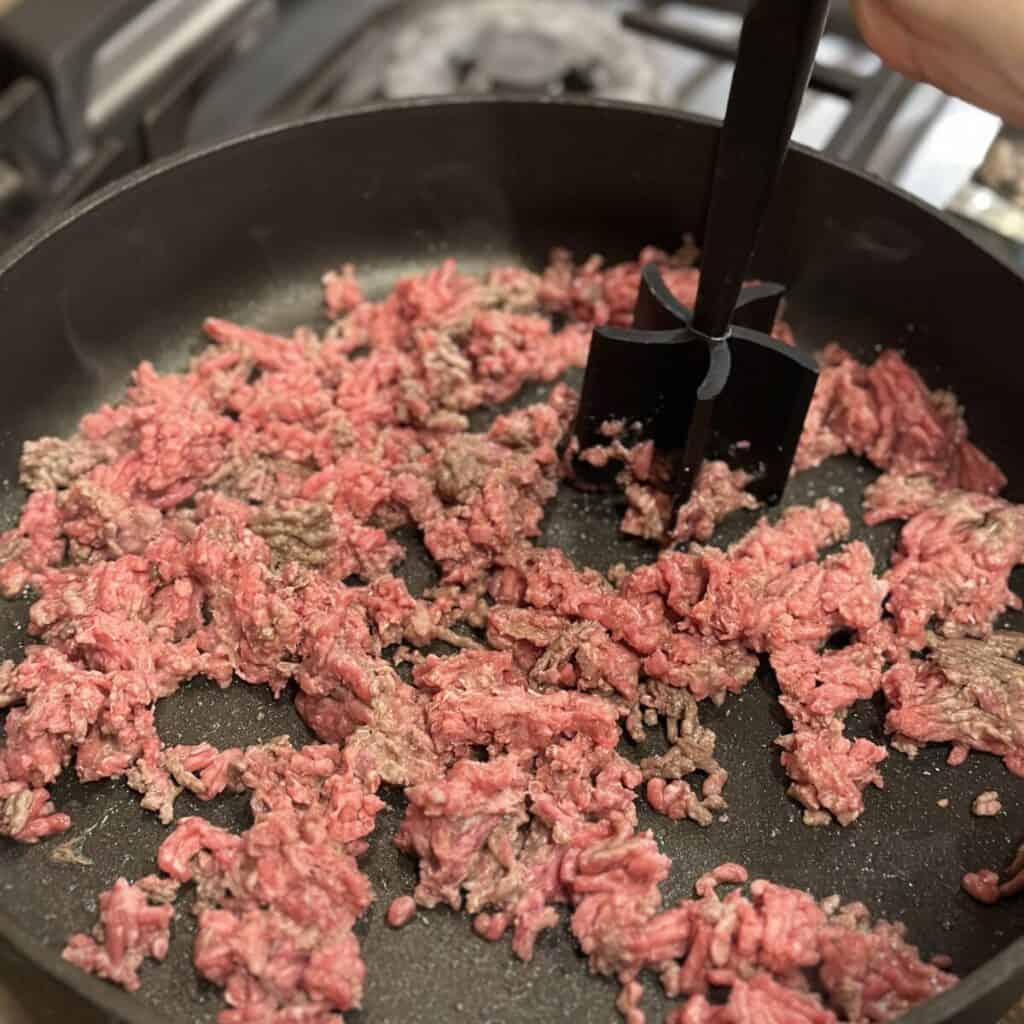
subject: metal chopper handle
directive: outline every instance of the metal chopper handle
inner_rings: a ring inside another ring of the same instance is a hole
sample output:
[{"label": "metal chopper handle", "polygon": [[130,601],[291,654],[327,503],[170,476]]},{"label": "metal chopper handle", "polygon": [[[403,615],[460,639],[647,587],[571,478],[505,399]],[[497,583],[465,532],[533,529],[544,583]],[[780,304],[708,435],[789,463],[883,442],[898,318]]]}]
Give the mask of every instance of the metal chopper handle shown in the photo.
[{"label": "metal chopper handle", "polygon": [[709,340],[727,337],[735,308],[769,201],[780,173],[800,104],[808,83],[829,8],[829,0],[753,0],[744,19],[726,114],[719,140],[705,230],[700,280],[691,327]]}]

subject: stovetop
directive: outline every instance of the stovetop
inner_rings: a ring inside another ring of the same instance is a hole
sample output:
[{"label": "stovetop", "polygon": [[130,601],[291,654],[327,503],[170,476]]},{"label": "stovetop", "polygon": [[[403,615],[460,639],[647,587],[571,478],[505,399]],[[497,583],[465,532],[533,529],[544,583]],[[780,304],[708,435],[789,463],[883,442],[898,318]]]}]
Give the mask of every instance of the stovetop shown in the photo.
[{"label": "stovetop", "polygon": [[[680,3],[655,0],[61,0],[0,0],[0,251],[64,208],[127,171],[177,150],[290,118],[373,100],[453,93],[602,96],[659,104],[717,117],[724,111],[743,0]],[[978,180],[970,196],[962,194],[1000,128],[997,118],[888,71],[858,42],[846,4],[836,2],[795,132],[797,140],[893,182],[940,208],[953,204],[966,217],[986,206],[989,186]]]}]

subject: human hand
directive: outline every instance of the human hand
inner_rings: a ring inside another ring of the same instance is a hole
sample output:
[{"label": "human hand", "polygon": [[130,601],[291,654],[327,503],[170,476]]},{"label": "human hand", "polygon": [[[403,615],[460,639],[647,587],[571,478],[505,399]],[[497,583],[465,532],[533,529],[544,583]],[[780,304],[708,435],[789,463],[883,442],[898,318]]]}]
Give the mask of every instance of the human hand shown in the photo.
[{"label": "human hand", "polygon": [[1024,127],[1024,0],[850,0],[853,11],[864,39],[886,64],[909,77],[927,83],[995,113],[1010,123]]}]

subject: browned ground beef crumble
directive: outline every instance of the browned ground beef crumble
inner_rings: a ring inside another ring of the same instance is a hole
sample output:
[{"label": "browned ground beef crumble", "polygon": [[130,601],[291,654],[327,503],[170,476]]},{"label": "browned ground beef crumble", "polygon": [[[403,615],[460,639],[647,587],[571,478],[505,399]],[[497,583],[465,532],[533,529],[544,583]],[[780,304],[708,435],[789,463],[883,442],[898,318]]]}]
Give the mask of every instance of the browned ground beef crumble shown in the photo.
[{"label": "browned ground beef crumble", "polygon": [[[864,811],[863,788],[882,785],[883,746],[843,733],[846,710],[882,690],[899,750],[934,741],[1000,754],[1011,771],[1024,775],[1024,687],[1007,666],[997,678],[973,671],[958,645],[987,634],[997,613],[1015,603],[1006,575],[1024,556],[1024,511],[996,497],[1005,480],[972,444],[953,396],[931,391],[894,351],[865,366],[831,345],[798,455],[801,469],[850,450],[887,471],[866,493],[866,519],[906,518],[894,564],[880,577],[839,506],[828,498],[760,523],[728,551],[704,545],[723,516],[753,505],[745,475],[711,462],[673,525],[662,472],[651,446],[610,443],[588,457],[620,460],[629,509],[622,528],[648,538],[693,541],[607,578],[533,542],[564,471],[559,452],[574,414],[575,394],[556,383],[545,401],[498,416],[485,432],[472,432],[466,415],[583,364],[594,323],[629,324],[643,262],[655,260],[681,301],[692,302],[698,277],[690,255],[644,250],[637,261],[606,268],[596,257],[579,266],[560,250],[542,275],[505,267],[475,279],[449,263],[399,282],[382,302],[365,300],[350,265],[323,278],[330,328],[281,337],[215,319],[204,325],[212,344],[183,373],[162,375],[143,362],[123,404],[89,413],[71,439],[45,438],[25,445],[21,481],[31,492],[18,525],[0,537],[0,586],[9,597],[31,587],[30,644],[21,663],[0,666],[0,706],[9,707],[0,757],[0,834],[31,843],[71,827],[46,789],[68,765],[85,781],[121,776],[172,829],[156,855],[160,874],[104,892],[95,933],[70,938],[67,959],[132,989],[143,958],[164,958],[177,887],[196,886],[195,968],[226,991],[221,1024],[326,1024],[360,1003],[365,970],[352,926],[374,897],[357,861],[373,833],[380,785],[403,786],[408,806],[395,842],[419,861],[416,891],[392,901],[386,919],[399,928],[422,906],[464,907],[485,939],[506,935],[521,958],[567,906],[571,931],[593,971],[617,977],[626,1021],[640,1024],[641,971],[651,969],[677,1004],[670,1024],[884,1021],[955,983],[942,962],[923,962],[898,925],[870,921],[866,909],[755,879],[744,891],[745,869],[725,863],[698,880],[695,897],[665,908],[660,890],[671,863],[636,823],[639,792],[662,814],[708,826],[725,807],[726,773],[697,705],[741,692],[765,655],[774,669],[791,731],[776,742],[808,824],[850,823]],[[245,749],[164,745],[154,727],[154,704],[200,673],[221,684],[297,685],[296,708],[321,742],[296,749],[285,739]],[[228,790],[249,793],[253,825],[240,835],[173,811],[183,788],[207,801]],[[439,584],[417,598],[393,572],[404,554],[393,531],[413,525],[439,569]],[[623,732],[636,739],[663,722],[669,749],[635,764],[616,752]],[[999,877],[984,871],[964,884],[982,900],[999,897]],[[439,640],[463,649],[443,656],[421,650]],[[730,990],[723,1005],[707,1001],[712,986]],[[395,669],[400,659],[414,663],[409,683]],[[1001,889],[1021,886],[1017,865]]]}]

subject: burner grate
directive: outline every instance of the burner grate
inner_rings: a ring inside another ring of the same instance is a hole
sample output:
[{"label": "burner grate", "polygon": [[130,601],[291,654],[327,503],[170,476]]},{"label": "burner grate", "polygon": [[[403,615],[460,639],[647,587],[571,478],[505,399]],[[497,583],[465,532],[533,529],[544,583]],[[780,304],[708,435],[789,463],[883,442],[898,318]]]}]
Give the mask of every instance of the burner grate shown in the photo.
[{"label": "burner grate", "polygon": [[652,103],[664,102],[667,97],[659,64],[649,44],[635,34],[624,30],[617,16],[617,5],[576,0],[424,0],[396,7],[394,14],[353,46],[333,70],[334,81],[324,100],[330,105],[457,93],[531,95],[589,95]]},{"label": "burner grate", "polygon": [[[824,147],[826,154],[845,163],[865,168],[870,162],[896,113],[905,105],[916,84],[884,67],[870,56],[855,69],[847,63],[837,64],[826,59],[830,42],[834,47],[836,38],[852,35],[852,21],[840,9],[829,23],[829,31],[833,38],[826,37],[813,70],[810,85],[810,91],[844,101],[845,111]],[[622,16],[622,24],[635,32],[668,44],[703,53],[730,63],[734,62],[738,40],[738,17],[735,31],[723,31],[699,16],[682,20],[671,15],[682,7],[698,14],[703,11],[741,11],[744,5],[726,0],[699,0],[686,4],[663,0],[643,9],[626,11]],[[870,70],[861,70],[866,63]]]}]

